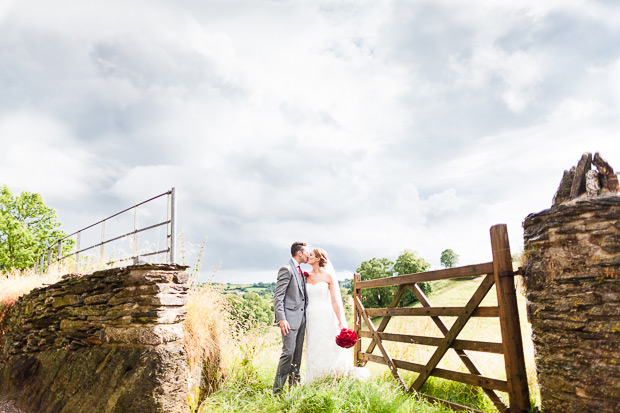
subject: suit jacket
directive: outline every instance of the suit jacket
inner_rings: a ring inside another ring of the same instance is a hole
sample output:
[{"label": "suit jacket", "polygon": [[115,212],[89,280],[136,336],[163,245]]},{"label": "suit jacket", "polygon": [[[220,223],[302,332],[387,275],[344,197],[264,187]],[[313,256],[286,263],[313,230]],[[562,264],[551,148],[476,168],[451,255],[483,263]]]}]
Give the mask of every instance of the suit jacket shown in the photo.
[{"label": "suit jacket", "polygon": [[288,320],[291,329],[298,329],[305,317],[305,313],[307,305],[305,278],[300,275],[297,266],[291,261],[279,269],[274,295],[273,306],[274,304],[275,320],[276,324],[283,320]]}]

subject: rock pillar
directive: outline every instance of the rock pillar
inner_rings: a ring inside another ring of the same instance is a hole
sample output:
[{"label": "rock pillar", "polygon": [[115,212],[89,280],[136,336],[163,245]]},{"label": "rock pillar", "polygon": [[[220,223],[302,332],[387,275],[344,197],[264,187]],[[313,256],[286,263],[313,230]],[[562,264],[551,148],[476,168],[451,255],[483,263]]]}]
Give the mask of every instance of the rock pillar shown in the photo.
[{"label": "rock pillar", "polygon": [[188,289],[186,267],[174,265],[157,264],[136,266],[106,270],[83,276],[68,276],[54,285],[36,289],[19,299],[11,310],[8,330],[0,340],[0,393],[13,400],[18,407],[28,412],[189,412],[187,396],[188,388],[188,364],[184,349],[183,324]]},{"label": "rock pillar", "polygon": [[[524,224],[524,278],[527,290],[527,311],[532,327],[543,412],[619,412],[620,399],[620,196],[612,190],[617,187],[617,177],[606,163],[597,173],[588,173],[592,157],[585,154],[578,167],[565,174],[552,208],[526,217]],[[601,164],[601,157],[597,154],[593,165]],[[572,174],[572,186],[566,179]],[[594,185],[587,185],[588,181],[594,181]]]}]

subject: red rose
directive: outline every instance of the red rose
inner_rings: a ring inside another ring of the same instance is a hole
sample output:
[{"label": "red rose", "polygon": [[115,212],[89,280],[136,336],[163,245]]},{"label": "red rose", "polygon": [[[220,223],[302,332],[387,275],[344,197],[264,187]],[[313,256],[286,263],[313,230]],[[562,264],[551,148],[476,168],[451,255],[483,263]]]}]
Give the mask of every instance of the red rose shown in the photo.
[{"label": "red rose", "polygon": [[348,329],[342,329],[340,333],[336,338],[336,344],[341,347],[345,348],[349,348],[354,346],[358,340],[358,337],[355,331]]},{"label": "red rose", "polygon": [[303,272],[304,276],[307,277],[309,276],[308,272]]}]

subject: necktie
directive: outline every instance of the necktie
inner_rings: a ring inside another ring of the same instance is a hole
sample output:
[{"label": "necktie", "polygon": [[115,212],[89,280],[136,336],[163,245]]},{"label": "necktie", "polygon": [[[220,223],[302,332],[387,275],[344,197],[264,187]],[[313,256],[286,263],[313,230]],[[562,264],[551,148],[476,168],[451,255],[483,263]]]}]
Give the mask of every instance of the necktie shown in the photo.
[{"label": "necktie", "polygon": [[303,273],[300,266],[298,266],[299,272],[302,277],[303,277]]}]

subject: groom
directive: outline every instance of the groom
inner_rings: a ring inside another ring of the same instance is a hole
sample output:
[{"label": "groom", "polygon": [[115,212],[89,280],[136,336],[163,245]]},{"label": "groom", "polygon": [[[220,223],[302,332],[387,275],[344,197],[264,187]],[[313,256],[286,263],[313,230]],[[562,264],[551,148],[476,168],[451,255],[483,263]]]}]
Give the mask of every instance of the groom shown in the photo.
[{"label": "groom", "polygon": [[278,366],[273,387],[273,393],[278,394],[282,389],[288,376],[289,386],[298,385],[300,378],[300,368],[306,321],[305,313],[307,305],[305,278],[299,264],[308,263],[309,253],[306,243],[296,242],[291,247],[291,260],[279,270],[274,295],[275,323],[279,325],[281,330],[283,347]]}]

